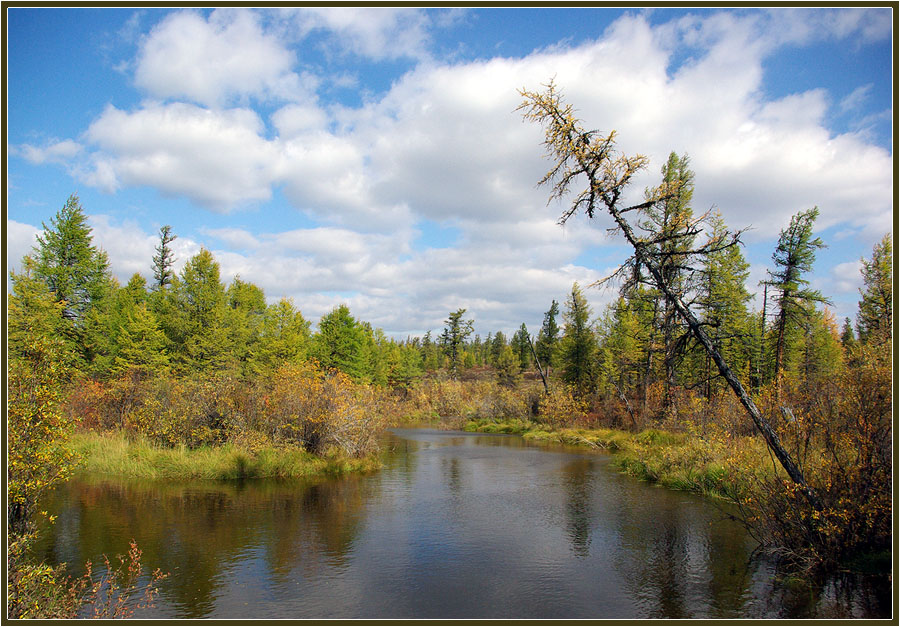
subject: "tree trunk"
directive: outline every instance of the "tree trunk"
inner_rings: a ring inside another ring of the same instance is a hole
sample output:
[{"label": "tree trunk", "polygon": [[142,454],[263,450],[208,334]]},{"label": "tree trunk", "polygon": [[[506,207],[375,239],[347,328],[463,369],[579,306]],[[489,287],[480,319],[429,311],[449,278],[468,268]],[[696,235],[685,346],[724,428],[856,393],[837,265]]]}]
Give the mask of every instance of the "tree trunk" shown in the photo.
[{"label": "tree trunk", "polygon": [[811,506],[817,510],[822,511],[822,504],[814,490],[808,485],[801,471],[781,444],[775,431],[762,415],[733,372],[715,347],[695,316],[679,297],[665,283],[658,268],[647,258],[641,242],[636,238],[631,227],[614,207],[608,205],[608,210],[635,251],[636,260],[647,268],[657,285],[682,319],[689,327],[691,331],[714,361],[720,373],[735,393],[774,454],[791,479],[798,485]]},{"label": "tree trunk", "polygon": [[545,391],[546,394],[549,394],[549,389],[548,384],[547,375],[542,367],[537,355],[532,341],[530,336],[528,336],[529,347],[530,347],[533,358],[540,374]]}]

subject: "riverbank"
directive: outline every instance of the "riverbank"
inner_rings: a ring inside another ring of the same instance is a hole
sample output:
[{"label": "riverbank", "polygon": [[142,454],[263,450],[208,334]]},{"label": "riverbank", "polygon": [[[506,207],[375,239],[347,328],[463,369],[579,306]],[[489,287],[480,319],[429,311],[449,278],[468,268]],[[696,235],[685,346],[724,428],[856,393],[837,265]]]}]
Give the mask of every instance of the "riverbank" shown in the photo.
[{"label": "riverbank", "polygon": [[124,479],[141,479],[174,481],[195,480],[231,480],[257,478],[293,479],[371,472],[382,466],[379,457],[375,454],[354,458],[334,453],[317,456],[293,446],[246,442],[227,442],[218,446],[204,446],[194,449],[181,445],[169,448],[155,445],[142,437],[127,437],[123,432],[81,432],[72,436],[67,447],[81,460],[76,473],[87,476],[109,476]]},{"label": "riverbank", "polygon": [[507,421],[470,420],[462,429],[473,432],[517,434],[528,440],[560,442],[564,444],[587,447],[614,454],[613,463],[617,469],[631,476],[675,490],[689,491],[716,498],[738,501],[742,498],[750,481],[764,473],[763,465],[767,458],[764,444],[754,437],[734,437],[717,434],[698,435],[653,429],[646,429],[637,433],[605,428],[554,428],[535,422],[516,419]]}]

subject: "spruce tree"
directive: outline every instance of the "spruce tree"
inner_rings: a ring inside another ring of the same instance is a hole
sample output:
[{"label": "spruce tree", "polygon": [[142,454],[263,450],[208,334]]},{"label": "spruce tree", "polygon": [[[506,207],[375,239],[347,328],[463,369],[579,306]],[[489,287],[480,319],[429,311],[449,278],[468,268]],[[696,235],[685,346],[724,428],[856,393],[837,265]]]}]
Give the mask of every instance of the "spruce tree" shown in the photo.
[{"label": "spruce tree", "polygon": [[172,283],[174,276],[173,268],[175,257],[170,245],[178,237],[171,232],[172,227],[169,225],[165,225],[160,228],[160,243],[155,249],[157,254],[153,256],[154,290],[162,290]]},{"label": "spruce tree", "polygon": [[559,327],[556,321],[559,311],[559,305],[556,300],[552,300],[550,309],[545,313],[542,325],[535,343],[535,351],[539,360],[544,367],[549,369],[555,365],[554,355],[559,335]]},{"label": "spruce tree", "polygon": [[817,249],[826,247],[820,238],[813,238],[813,227],[819,211],[815,207],[809,210],[801,211],[792,217],[789,227],[781,232],[773,257],[776,269],[769,272],[769,285],[774,288],[776,302],[775,321],[773,332],[775,348],[774,374],[779,389],[781,376],[786,362],[794,356],[789,351],[809,322],[817,304],[829,302],[816,290],[806,287],[810,283],[805,277],[812,269]]},{"label": "spruce tree", "polygon": [[851,321],[849,317],[845,317],[841,333],[841,343],[845,351],[849,353],[856,345],[856,338],[852,326]]},{"label": "spruce tree", "polygon": [[858,339],[862,342],[872,341],[881,342],[891,337],[893,316],[892,307],[893,292],[892,263],[892,243],[890,234],[886,234],[874,248],[871,260],[861,259],[864,288],[859,289],[862,298],[859,302],[857,321]]},{"label": "spruce tree", "polygon": [[578,394],[586,394],[594,388],[594,361],[596,357],[596,340],[590,325],[591,310],[577,282],[575,282],[566,304],[566,310],[564,314],[565,325],[562,338],[560,342],[559,366],[562,370],[562,377],[565,382],[573,386]]},{"label": "spruce tree", "polygon": [[520,327],[513,336],[511,343],[511,347],[519,361],[519,365],[520,371],[525,371],[530,366],[532,361],[531,352],[531,343],[526,324],[522,323]]},{"label": "spruce tree", "polygon": [[79,326],[92,306],[108,295],[110,283],[109,264],[107,254],[93,245],[91,231],[77,195],[72,194],[67,200],[65,205],[53,218],[49,227],[43,222],[43,234],[37,237],[38,244],[33,255],[36,262],[34,269],[35,276],[43,279],[56,298],[64,303],[63,315]]},{"label": "spruce tree", "polygon": [[462,347],[466,339],[473,331],[474,320],[463,320],[462,317],[466,311],[465,307],[450,313],[448,318],[445,322],[446,326],[440,338],[443,349],[449,360],[450,374],[457,375],[462,363],[461,358],[461,353]]}]

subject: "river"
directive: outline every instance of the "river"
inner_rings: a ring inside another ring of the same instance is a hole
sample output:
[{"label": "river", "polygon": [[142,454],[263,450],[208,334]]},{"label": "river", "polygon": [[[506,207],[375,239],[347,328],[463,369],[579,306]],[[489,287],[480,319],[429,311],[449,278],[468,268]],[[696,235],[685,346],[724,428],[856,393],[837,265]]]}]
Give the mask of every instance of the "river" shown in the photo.
[{"label": "river", "polygon": [[728,517],[723,505],[686,493],[664,490],[615,472],[606,454],[527,442],[519,437],[397,428],[386,438],[386,466],[375,474],[308,483],[268,481],[200,484],[134,483],[71,480],[57,495],[52,508],[59,518],[41,545],[43,556],[51,562],[66,561],[75,574],[86,560],[125,552],[132,537],[143,551],[143,565],[168,571],[155,607],[139,611],[134,618],[300,619],[305,618],[463,618],[552,619],[890,617],[890,584],[836,580],[814,589],[776,585],[772,565],[753,555],[754,544],[741,526]]}]

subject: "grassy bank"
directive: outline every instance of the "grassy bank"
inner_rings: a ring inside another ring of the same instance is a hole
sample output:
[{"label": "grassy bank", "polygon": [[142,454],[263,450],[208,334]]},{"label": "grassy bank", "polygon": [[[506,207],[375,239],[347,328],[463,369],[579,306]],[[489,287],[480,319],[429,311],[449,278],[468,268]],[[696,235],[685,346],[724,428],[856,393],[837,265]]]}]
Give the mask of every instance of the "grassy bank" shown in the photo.
[{"label": "grassy bank", "polygon": [[768,460],[764,445],[757,438],[749,437],[738,438],[715,435],[698,436],[693,434],[671,432],[655,429],[647,429],[637,433],[605,428],[555,428],[524,420],[499,421],[468,421],[464,430],[475,432],[517,434],[529,440],[558,442],[569,445],[582,446],[614,454],[613,465],[624,473],[671,489],[689,491],[719,498],[735,499],[741,497],[750,481],[764,473],[763,465]]},{"label": "grassy bank", "polygon": [[316,456],[292,446],[227,443],[220,446],[205,446],[192,450],[183,445],[167,448],[159,447],[142,438],[129,438],[119,432],[98,433],[86,432],[73,435],[68,446],[82,459],[77,472],[91,476],[110,476],[127,479],[173,480],[230,480],[252,478],[306,478],[376,470],[381,465],[376,455],[356,459],[338,455]]}]

